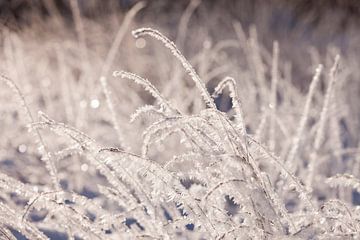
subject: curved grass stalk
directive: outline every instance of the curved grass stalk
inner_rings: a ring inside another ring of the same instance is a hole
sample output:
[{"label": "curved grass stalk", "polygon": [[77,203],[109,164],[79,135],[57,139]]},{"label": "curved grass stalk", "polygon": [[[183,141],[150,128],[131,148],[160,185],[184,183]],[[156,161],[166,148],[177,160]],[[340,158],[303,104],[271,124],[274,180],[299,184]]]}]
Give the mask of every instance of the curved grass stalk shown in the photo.
[{"label": "curved grass stalk", "polygon": [[113,74],[114,77],[118,77],[125,78],[132,80],[136,83],[143,86],[146,91],[147,91],[159,102],[160,106],[164,107],[168,110],[173,113],[179,114],[180,113],[178,110],[171,106],[171,105],[162,95],[157,89],[150,81],[139,76],[133,73],[128,72],[124,71],[114,71]]},{"label": "curved grass stalk", "polygon": [[162,42],[180,62],[186,71],[190,76],[200,91],[201,95],[207,106],[211,108],[216,109],[215,103],[214,102],[206,88],[205,84],[200,78],[194,69],[191,65],[178,49],[175,44],[162,34],[158,31],[150,28],[141,28],[136,30],[132,31],[133,36],[136,38],[143,36],[148,35]]},{"label": "curved grass stalk", "polygon": [[221,93],[227,85],[230,91],[230,96],[232,100],[233,108],[235,112],[235,122],[237,127],[239,128],[242,135],[246,136],[246,131],[245,122],[244,122],[242,109],[239,97],[238,97],[236,89],[236,83],[234,79],[230,77],[225,77],[218,85],[215,89],[213,96],[216,97]]}]

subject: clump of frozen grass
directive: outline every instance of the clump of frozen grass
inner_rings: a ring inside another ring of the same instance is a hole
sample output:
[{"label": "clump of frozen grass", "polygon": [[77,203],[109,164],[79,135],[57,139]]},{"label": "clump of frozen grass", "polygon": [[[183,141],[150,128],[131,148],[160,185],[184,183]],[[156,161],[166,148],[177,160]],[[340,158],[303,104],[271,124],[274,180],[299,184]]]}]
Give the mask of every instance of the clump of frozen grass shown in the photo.
[{"label": "clump of frozen grass", "polygon": [[[122,70],[113,72],[113,79],[107,75],[114,62],[115,54],[133,17],[144,6],[140,4],[134,7],[119,30],[104,62],[99,69],[101,77],[92,83],[99,90],[86,92],[89,96],[75,96],[68,93],[62,96],[74,101],[73,109],[81,109],[82,113],[63,123],[62,116],[55,117],[58,97],[47,95],[46,91],[37,93],[48,115],[40,110],[36,120],[22,91],[9,77],[1,76],[2,82],[9,86],[21,106],[18,110],[28,116],[24,125],[37,137],[27,139],[28,147],[13,157],[22,164],[20,157],[26,155],[30,160],[25,171],[30,177],[18,176],[9,170],[7,174],[0,172],[0,237],[12,240],[17,232],[29,239],[48,239],[47,232],[52,231],[62,232],[70,239],[235,239],[299,238],[309,239],[358,238],[360,213],[347,196],[354,189],[359,191],[359,175],[343,173],[358,165],[358,159],[352,157],[351,153],[358,153],[358,149],[333,149],[333,141],[328,141],[326,137],[333,136],[331,127],[351,124],[344,120],[340,122],[331,109],[332,103],[344,92],[334,83],[348,79],[339,69],[339,57],[331,58],[332,66],[318,65],[307,94],[300,93],[288,80],[280,55],[281,46],[274,41],[272,56],[260,45],[255,28],[251,28],[249,38],[238,23],[233,24],[241,44],[233,44],[233,40],[215,48],[207,47],[194,61],[210,61],[206,54],[215,56],[228,46],[243,49],[247,58],[235,78],[227,76],[218,82],[213,92],[209,91],[208,83],[196,72],[191,60],[187,60],[174,43],[160,32],[151,28],[141,28],[133,31],[134,38],[151,37],[161,42],[180,63],[195,85],[205,106],[196,112],[188,106],[203,106],[192,96],[180,102],[157,88],[159,81],[153,82],[136,74]],[[76,19],[80,45],[80,59],[89,54],[77,5],[71,2]],[[328,160],[340,154],[348,164],[337,172],[323,168],[324,164],[334,164]],[[142,87],[150,97],[145,101],[139,98],[125,79],[131,80]],[[137,110],[130,116],[131,132],[142,132],[141,141],[126,130],[128,120],[121,108]],[[228,97],[231,104],[228,109],[220,111],[215,99]],[[88,103],[95,95],[98,102],[105,101],[108,109],[103,110],[99,104],[95,107]],[[44,160],[48,174],[42,173],[37,158]],[[194,93],[193,89],[175,85],[169,88]],[[76,81],[67,83],[67,89],[81,88]],[[33,143],[41,145],[39,154],[30,150]],[[119,82],[123,93],[122,99],[117,99]],[[193,2],[186,14],[193,11],[199,3]],[[322,79],[326,87],[324,94],[318,85]],[[72,76],[68,71],[62,66],[62,76]],[[21,133],[25,139],[28,134],[20,129],[12,137]],[[90,71],[89,65],[81,65],[83,71]],[[325,71],[329,72],[327,78],[321,79]],[[327,186],[318,186],[319,182],[326,182]],[[182,32],[179,42],[184,42]],[[178,80],[166,84],[178,84]],[[114,136],[109,140],[103,136]]]}]

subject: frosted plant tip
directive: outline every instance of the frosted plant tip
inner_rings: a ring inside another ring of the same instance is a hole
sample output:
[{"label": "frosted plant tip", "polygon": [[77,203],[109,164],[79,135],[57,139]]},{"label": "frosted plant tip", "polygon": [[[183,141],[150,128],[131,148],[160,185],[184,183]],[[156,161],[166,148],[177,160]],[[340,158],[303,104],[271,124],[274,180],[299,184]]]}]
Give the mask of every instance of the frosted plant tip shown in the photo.
[{"label": "frosted plant tip", "polygon": [[134,38],[137,38],[148,32],[156,32],[158,31],[151,29],[153,28],[138,28],[140,29],[136,29],[132,31],[132,34]]},{"label": "frosted plant tip", "polygon": [[121,75],[122,75],[122,71],[114,71],[113,73],[113,77],[117,77]]},{"label": "frosted plant tip", "polygon": [[132,33],[132,34],[134,38],[138,38],[139,36],[139,30],[143,30],[141,29],[135,29],[137,30],[133,30]]}]

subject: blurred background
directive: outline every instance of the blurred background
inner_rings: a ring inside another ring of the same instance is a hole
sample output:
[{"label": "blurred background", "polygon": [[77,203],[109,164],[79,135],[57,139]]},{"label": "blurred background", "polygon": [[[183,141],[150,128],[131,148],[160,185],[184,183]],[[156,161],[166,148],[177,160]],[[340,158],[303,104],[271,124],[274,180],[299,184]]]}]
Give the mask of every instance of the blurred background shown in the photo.
[{"label": "blurred background", "polygon": [[[206,0],[145,0],[143,5],[136,0],[0,0],[0,71],[15,81],[23,95],[36,122],[39,109],[55,120],[72,126],[87,134],[102,147],[122,147],[119,135],[134,153],[139,153],[143,141],[142,132],[153,122],[151,117],[130,123],[130,115],[146,103],[158,107],[153,97],[139,86],[130,81],[112,77],[113,70],[124,70],[135,73],[148,79],[170,101],[186,115],[196,114],[206,109],[198,90],[177,61],[162,44],[150,38],[133,39],[131,31],[140,27],[151,27],[160,31],[172,40],[194,67],[211,93],[218,82],[226,76],[235,77],[244,114],[247,132],[266,146],[275,141],[272,151],[282,159],[286,158],[293,138],[296,134],[311,80],[315,69],[320,63],[325,66],[315,93],[304,132],[296,158],[300,171],[296,173],[302,181],[307,178],[306,166],[312,149],[318,122],[329,80],[329,72],[337,53],[341,56],[337,85],[332,99],[324,132],[325,140],[319,152],[318,175],[322,176],[314,186],[314,194],[319,202],[336,197],[360,206],[360,194],[356,191],[341,193],[323,186],[324,178],[340,173],[349,172],[360,178],[359,144],[360,140],[360,61],[360,0],[220,0],[216,1]],[[32,135],[28,134],[28,120],[20,113],[24,112],[15,94],[3,83],[0,87],[0,132],[4,137],[0,138],[0,165],[1,171],[25,183],[31,184],[42,191],[49,186],[49,177]],[[73,153],[67,155],[60,156],[56,166],[61,187],[65,191],[73,191],[91,199],[102,199],[96,185],[106,181],[97,169],[86,161],[86,156]],[[178,138],[173,138],[162,145],[156,143],[149,155],[162,164],[183,151]],[[50,153],[56,153],[71,149],[68,140],[44,130],[43,137]],[[279,44],[278,89],[272,90],[273,45],[276,40]],[[216,99],[217,108],[232,116],[230,98],[227,91]],[[100,80],[101,76],[107,78],[114,105],[110,112]],[[269,118],[276,114],[275,134],[271,137]],[[9,202],[14,202],[14,207],[26,205],[26,201],[20,201],[14,196]],[[275,114],[269,101],[273,92],[277,103]],[[114,116],[118,119],[119,127],[114,127]],[[63,236],[54,239],[67,239]]]},{"label": "blurred background", "polygon": [[[235,36],[232,24],[233,21],[240,21],[246,33],[252,24],[256,27],[260,42],[270,50],[274,40],[278,40],[282,50],[282,55],[294,62],[292,70],[297,77],[295,81],[299,86],[303,86],[302,82],[308,83],[303,73],[307,72],[301,63],[308,53],[309,48],[313,47],[318,50],[319,54],[324,55],[330,48],[337,47],[343,54],[349,51],[358,53],[359,47],[359,34],[358,27],[360,23],[360,2],[356,0],[294,0],[290,1],[282,0],[263,1],[259,0],[222,0],[214,1],[206,0],[193,1],[196,6],[191,14],[186,40],[179,48],[187,54],[194,53],[194,49],[198,49],[203,41],[193,41],[193,37],[205,36],[213,42],[218,42]],[[1,26],[16,32],[21,32],[31,27],[44,28],[55,28],[56,24],[65,25],[68,30],[75,30],[70,0],[0,0],[0,22]],[[186,0],[174,1],[167,1],[163,0],[151,1],[145,0],[146,7],[136,15],[136,21],[139,26],[155,26],[163,31],[172,39],[176,38],[181,17],[191,1]],[[111,0],[107,1],[87,0],[78,0],[78,6],[85,21],[93,22],[95,26],[110,20],[121,21],[121,17],[138,1],[132,0]]]}]

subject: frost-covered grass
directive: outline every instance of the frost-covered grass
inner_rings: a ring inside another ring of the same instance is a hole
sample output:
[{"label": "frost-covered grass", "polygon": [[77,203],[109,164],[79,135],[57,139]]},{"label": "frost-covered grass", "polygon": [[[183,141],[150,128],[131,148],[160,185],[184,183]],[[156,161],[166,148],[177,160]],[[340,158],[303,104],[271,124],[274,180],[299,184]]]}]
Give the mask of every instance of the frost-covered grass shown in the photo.
[{"label": "frost-covered grass", "polygon": [[4,30],[2,36],[0,110],[0,235],[3,239],[146,239],[351,239],[359,237],[360,225],[359,193],[360,189],[359,140],[359,71],[351,53],[342,54],[335,48],[330,48],[323,57],[312,47],[309,59],[304,60],[312,75],[302,73],[310,79],[305,91],[294,86],[290,62],[283,58],[281,44],[274,40],[272,49],[268,49],[259,42],[255,27],[245,32],[239,22],[233,22],[233,37],[213,44],[209,39],[196,38],[202,47],[188,59],[179,49],[186,43],[189,18],[200,2],[192,1],[180,19],[179,29],[175,43],[159,31],[147,27],[134,30],[130,36],[131,26],[135,26],[134,17],[143,7],[142,2],[135,5],[119,22],[107,18],[103,24],[82,20],[76,1],[71,1],[75,19],[76,35],[55,20],[48,24],[64,31],[49,32],[35,27],[16,33]]}]

